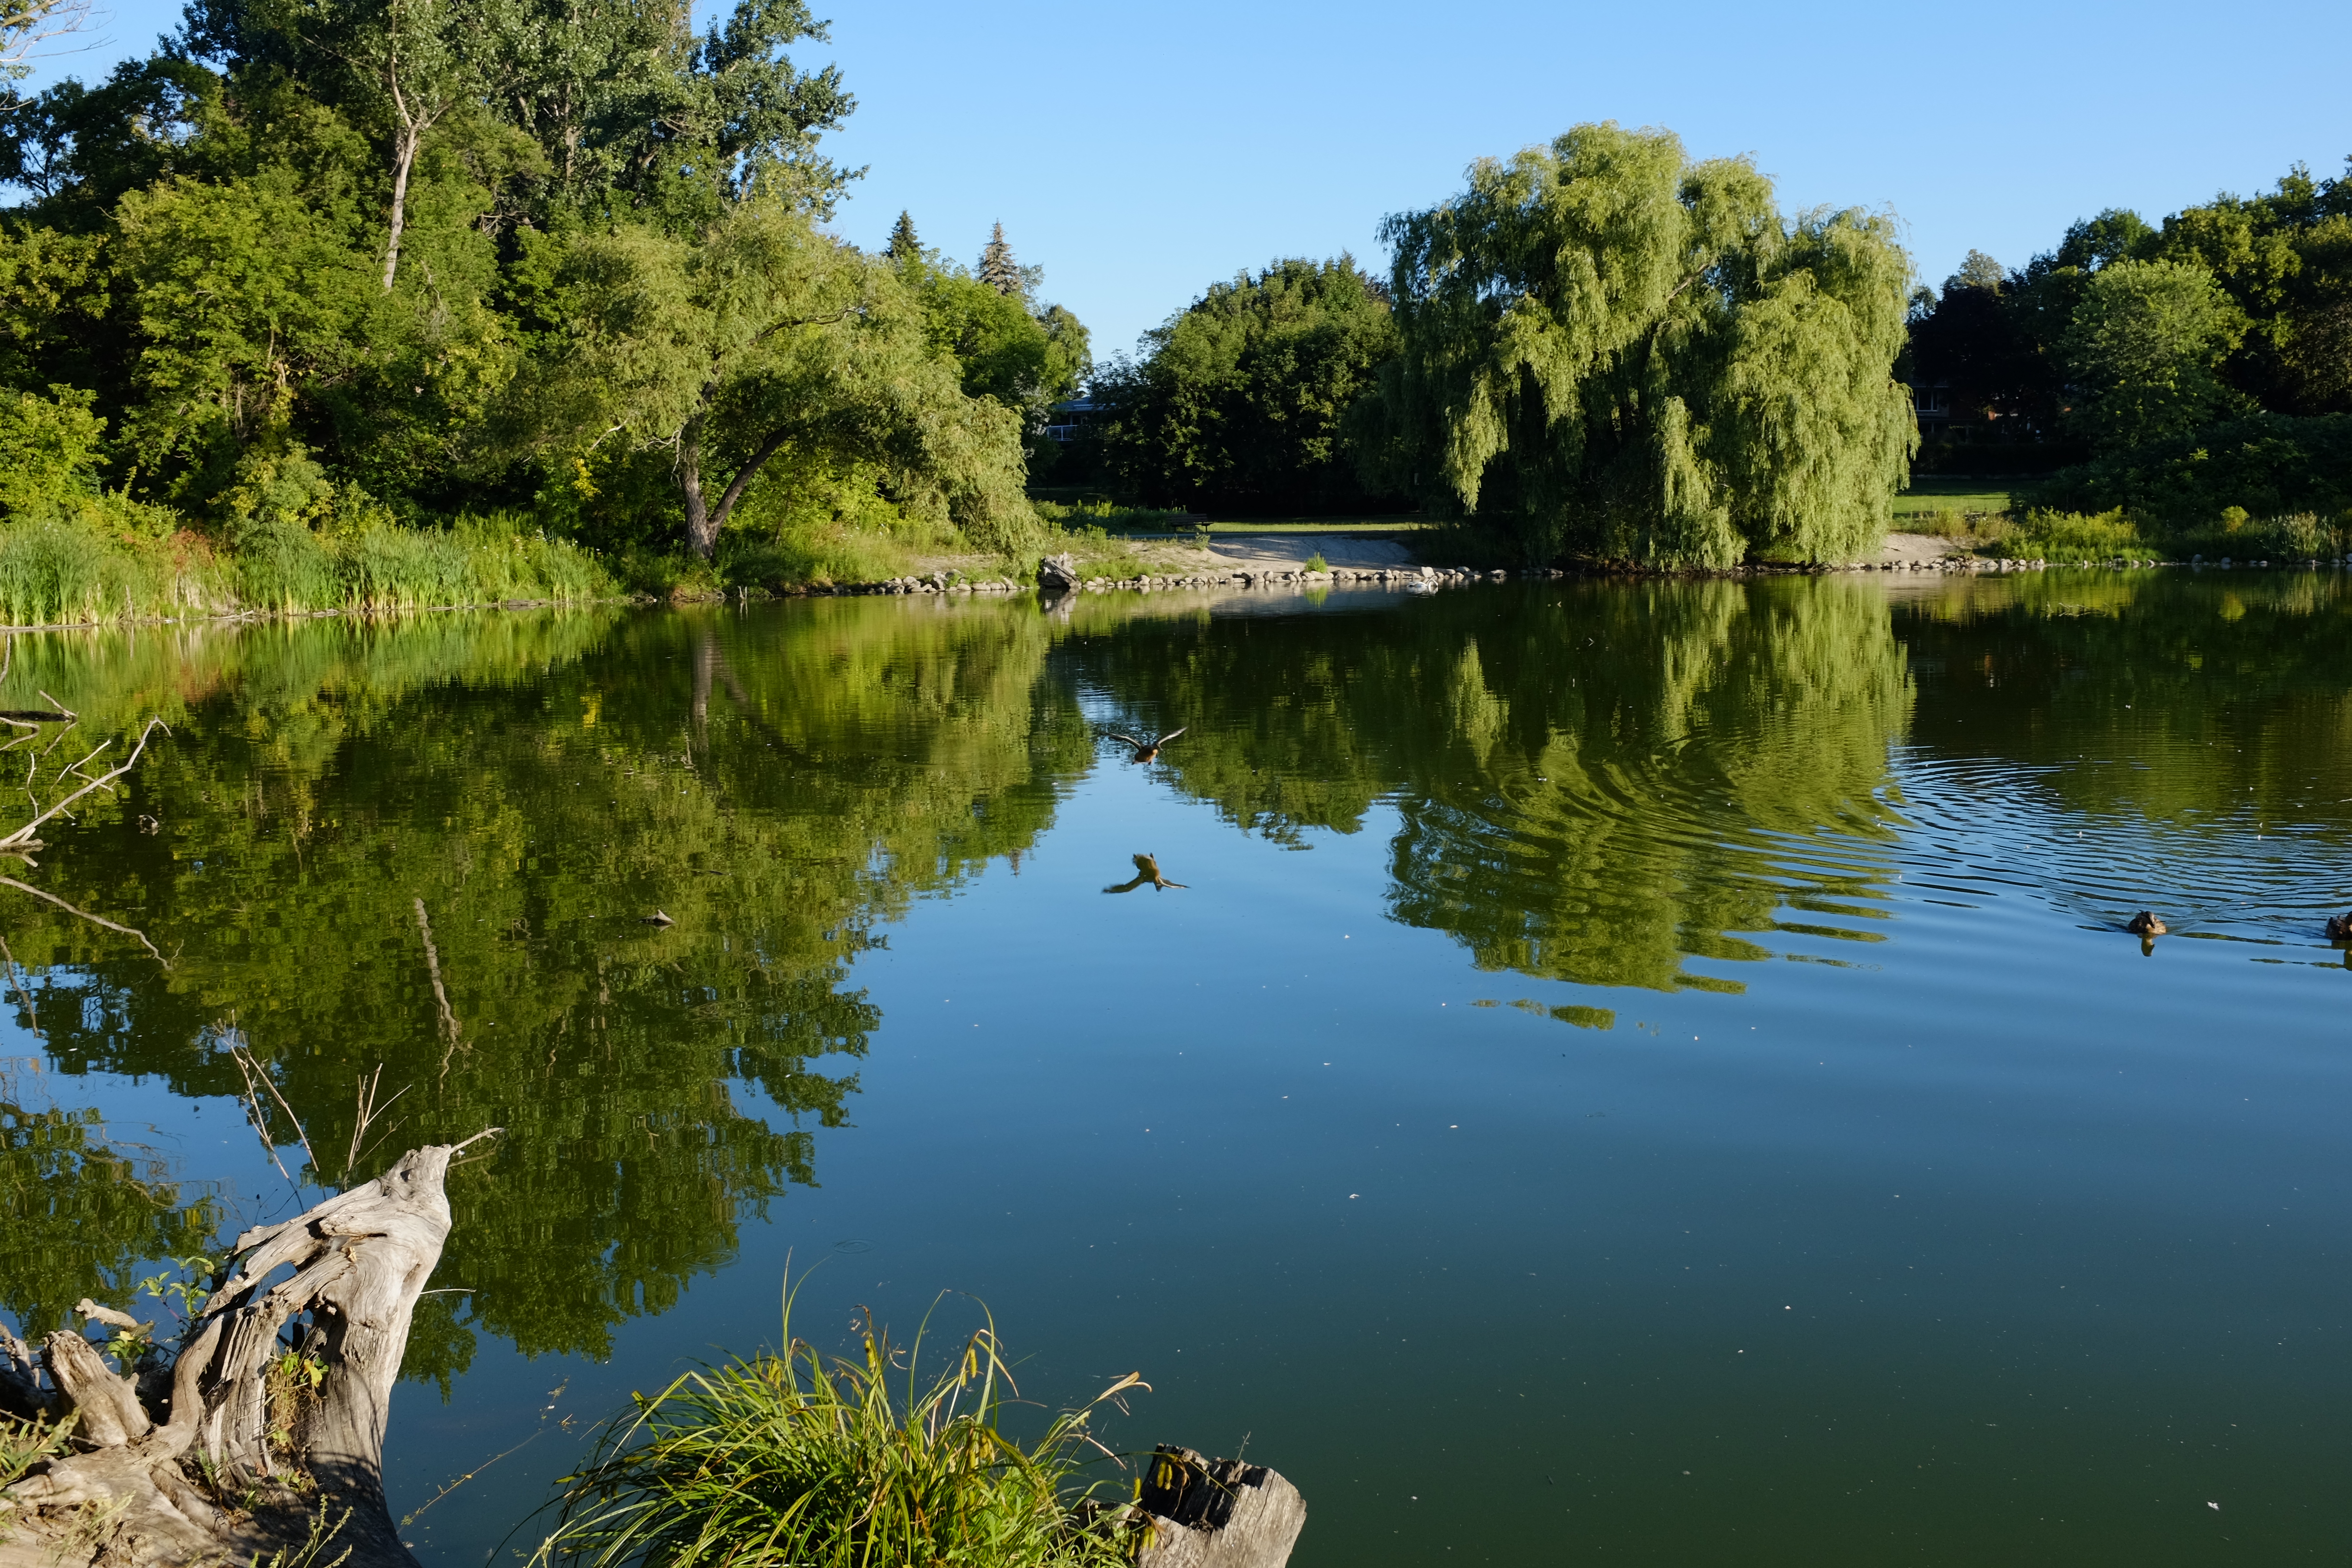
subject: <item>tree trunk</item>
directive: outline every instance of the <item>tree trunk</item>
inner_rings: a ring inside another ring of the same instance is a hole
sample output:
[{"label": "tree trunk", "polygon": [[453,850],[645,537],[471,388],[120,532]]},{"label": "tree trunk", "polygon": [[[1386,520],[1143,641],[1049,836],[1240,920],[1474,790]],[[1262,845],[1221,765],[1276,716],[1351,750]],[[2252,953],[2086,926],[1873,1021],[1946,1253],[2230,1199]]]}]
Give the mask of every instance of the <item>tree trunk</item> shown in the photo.
[{"label": "tree trunk", "polygon": [[694,554],[705,560],[712,558],[719,523],[724,519],[711,513],[703,492],[700,467],[703,416],[697,414],[681,431],[678,462],[680,482],[684,496],[688,545]]},{"label": "tree trunk", "polygon": [[701,468],[703,417],[698,415],[680,434],[679,478],[685,499],[689,548],[704,559],[711,558],[717,537],[757,473],[788,440],[789,431],[774,432],[738,470],[714,504],[708,501],[703,492]]},{"label": "tree trunk", "polygon": [[404,226],[405,195],[412,170],[421,142],[424,127],[421,123],[404,123],[396,140],[394,179],[389,222],[389,235],[383,268],[383,288],[387,293],[394,288]]},{"label": "tree trunk", "polygon": [[[38,1396],[54,1416],[77,1412],[76,1451],[8,1489],[10,1537],[0,1544],[0,1568],[163,1567],[214,1560],[244,1561],[301,1546],[323,1504],[329,1524],[341,1520],[328,1555],[349,1549],[348,1568],[416,1568],[388,1511],[382,1483],[382,1445],[414,1307],[438,1259],[451,1223],[442,1183],[456,1145],[415,1149],[378,1179],[324,1201],[289,1223],[247,1232],[233,1250],[242,1259],[190,1326],[166,1394],[150,1394],[168,1415],[150,1415],[131,1380],[115,1374],[79,1333],[52,1334],[44,1345],[49,1389],[32,1380],[13,1338],[0,1344],[8,1394]],[[216,1511],[181,1461],[194,1449],[212,1481],[250,1511],[234,1521]],[[291,1482],[306,1474],[317,1486],[310,1498]],[[314,1389],[305,1368],[324,1368]]]}]

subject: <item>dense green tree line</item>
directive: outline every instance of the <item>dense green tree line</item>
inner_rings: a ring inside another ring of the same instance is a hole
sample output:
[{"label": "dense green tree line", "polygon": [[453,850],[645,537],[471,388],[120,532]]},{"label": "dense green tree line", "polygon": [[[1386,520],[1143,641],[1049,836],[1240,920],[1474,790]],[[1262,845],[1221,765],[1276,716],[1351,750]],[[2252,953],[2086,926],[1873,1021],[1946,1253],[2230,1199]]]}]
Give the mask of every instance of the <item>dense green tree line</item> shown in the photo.
[{"label": "dense green tree line", "polygon": [[1141,358],[1096,383],[1109,409],[1104,443],[1111,468],[1152,500],[1258,511],[1354,510],[1381,501],[1491,522],[1523,559],[1549,562],[1564,553],[1662,566],[1727,566],[1748,558],[1841,560],[1871,546],[1885,527],[1915,438],[1906,393],[1891,374],[1903,345],[1907,262],[1886,219],[1855,211],[1783,216],[1767,179],[1744,159],[1692,162],[1671,132],[1581,125],[1548,145],[1472,166],[1467,191],[1431,209],[1391,216],[1381,232],[1394,258],[1385,286],[1361,277],[1351,261],[1287,262],[1212,290],[1146,339]]},{"label": "dense green tree line", "polygon": [[0,124],[0,175],[27,195],[0,221],[0,528],[70,525],[162,538],[184,526],[219,547],[509,509],[539,531],[599,546],[677,547],[708,558],[731,524],[757,534],[809,513],[959,529],[982,549],[1025,536],[1024,437],[1087,367],[1083,328],[1036,298],[1034,268],[1010,295],[936,258],[862,254],[824,226],[852,177],[820,149],[856,105],[836,70],[796,67],[793,48],[826,37],[801,0],[742,0],[698,36],[686,6],[654,0],[192,0],[181,28],[151,57],[6,104]]},{"label": "dense green tree line", "polygon": [[2032,462],[2031,445],[2054,443],[2090,460],[2059,486],[2053,498],[2084,509],[2116,505],[2179,521],[2208,521],[2230,505],[2253,511],[2336,510],[2352,504],[2352,175],[2319,180],[2298,165],[2270,192],[2248,199],[2226,194],[2150,224],[2135,212],[2113,208],[2072,225],[2058,245],[2014,272],[1978,252],[1938,290],[1918,289],[1910,312],[1910,374],[1947,395],[1952,424],[1996,466]]}]

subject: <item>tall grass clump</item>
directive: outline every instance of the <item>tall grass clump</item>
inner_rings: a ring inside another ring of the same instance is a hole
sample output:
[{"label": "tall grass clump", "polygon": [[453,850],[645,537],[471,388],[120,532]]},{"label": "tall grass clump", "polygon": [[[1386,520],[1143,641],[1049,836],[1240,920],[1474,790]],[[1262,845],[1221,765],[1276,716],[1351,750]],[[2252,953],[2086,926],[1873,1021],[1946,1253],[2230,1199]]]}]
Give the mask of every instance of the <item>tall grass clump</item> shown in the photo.
[{"label": "tall grass clump", "polygon": [[1979,534],[1979,552],[2063,563],[2095,563],[2121,558],[2268,560],[2282,563],[2337,558],[2352,548],[2352,514],[2332,520],[2309,511],[2259,520],[2232,506],[2212,521],[2191,525],[2132,515],[2120,509],[2091,514],[2035,508],[2015,521],[1997,520]]},{"label": "tall grass clump", "polygon": [[2033,509],[2016,521],[1998,522],[1979,533],[1980,553],[2057,563],[2086,563],[2160,553],[2160,546],[2147,538],[2120,510],[2091,515]]},{"label": "tall grass clump", "polygon": [[33,1464],[65,1451],[74,1421],[71,1415],[53,1426],[41,1418],[28,1420],[0,1415],[0,1488],[5,1488],[21,1478]]},{"label": "tall grass clump", "polygon": [[559,1525],[534,1554],[534,1568],[562,1561],[592,1568],[896,1568],[904,1564],[954,1564],[978,1568],[1107,1568],[1130,1561],[1113,1519],[1076,1479],[1087,1450],[1107,1453],[1087,1430],[1092,1410],[1142,1383],[1130,1373],[1083,1408],[1061,1414],[1028,1446],[1001,1431],[999,1418],[1013,1388],[992,1323],[972,1334],[943,1369],[926,1380],[919,1367],[922,1334],[903,1362],[868,1316],[864,1324],[862,1362],[827,1358],[790,1335],[791,1290],[786,1290],[785,1352],[683,1375],[655,1397],[636,1396],[635,1418],[609,1430],[587,1466],[566,1482]]}]

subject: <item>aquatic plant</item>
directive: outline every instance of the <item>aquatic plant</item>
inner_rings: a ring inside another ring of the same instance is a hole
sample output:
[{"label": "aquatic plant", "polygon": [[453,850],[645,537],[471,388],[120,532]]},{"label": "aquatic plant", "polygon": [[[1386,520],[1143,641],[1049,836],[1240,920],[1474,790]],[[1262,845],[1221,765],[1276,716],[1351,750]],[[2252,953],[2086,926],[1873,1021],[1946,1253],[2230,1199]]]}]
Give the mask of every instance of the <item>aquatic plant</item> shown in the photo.
[{"label": "aquatic plant", "polygon": [[[611,1427],[588,1466],[568,1481],[559,1525],[534,1554],[534,1568],[560,1561],[608,1568],[627,1564],[866,1568],[908,1563],[987,1563],[992,1568],[1089,1568],[1129,1562],[1126,1543],[1100,1519],[1092,1488],[1075,1485],[1087,1449],[1104,1451],[1087,1428],[1093,1409],[1143,1384],[1130,1373],[1085,1406],[1057,1415],[1036,1442],[1024,1446],[999,1427],[1008,1395],[1016,1393],[992,1320],[928,1383],[920,1371],[921,1332],[901,1368],[883,1330],[864,1320],[861,1361],[832,1360],[790,1334],[793,1288],[786,1287],[784,1351],[683,1375],[654,1397],[637,1396],[635,1418]],[[893,1392],[893,1373],[903,1374],[903,1397]]]}]

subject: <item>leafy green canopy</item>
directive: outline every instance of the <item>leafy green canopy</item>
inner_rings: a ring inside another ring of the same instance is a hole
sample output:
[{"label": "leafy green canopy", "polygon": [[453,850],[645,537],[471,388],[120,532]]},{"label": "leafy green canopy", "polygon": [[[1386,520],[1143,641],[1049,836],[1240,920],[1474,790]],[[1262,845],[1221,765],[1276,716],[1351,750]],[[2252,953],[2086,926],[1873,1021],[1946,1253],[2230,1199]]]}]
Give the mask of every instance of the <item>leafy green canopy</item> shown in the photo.
[{"label": "leafy green canopy", "polygon": [[2079,399],[2070,419],[2096,451],[2184,436],[2229,415],[2249,411],[2242,395],[2225,385],[2217,374],[2221,362],[2243,333],[2243,318],[2205,268],[2182,262],[2123,260],[2102,268],[2087,282],[2057,349]]},{"label": "leafy green canopy", "polygon": [[1660,565],[1727,566],[1750,554],[1804,561],[1846,558],[1870,548],[1885,527],[1916,438],[1906,392],[1890,374],[1903,341],[1907,263],[1887,219],[1853,210],[1781,218],[1769,181],[1743,159],[1691,163],[1671,132],[1579,126],[1548,146],[1472,165],[1466,192],[1430,210],[1391,216],[1381,232],[1394,253],[1392,285],[1403,351],[1381,376],[1370,472],[1376,482],[1409,488],[1434,507],[1507,518],[1529,560],[1548,560],[1562,551]]},{"label": "leafy green canopy", "polygon": [[1273,514],[1360,510],[1380,502],[1360,484],[1342,418],[1398,345],[1384,288],[1344,256],[1323,263],[1296,258],[1211,287],[1198,300],[1145,336],[1141,359],[1120,363],[1093,384],[1095,396],[1110,408],[1103,439],[1106,461],[1120,479],[1151,503]]},{"label": "leafy green canopy", "polygon": [[537,365],[522,408],[538,440],[576,464],[615,436],[637,450],[668,454],[683,494],[688,546],[709,557],[729,517],[769,461],[788,449],[885,463],[891,489],[902,504],[959,525],[983,546],[1010,548],[1028,526],[1017,414],[991,399],[965,396],[956,360],[933,351],[923,310],[886,260],[866,257],[819,232],[805,211],[755,192],[698,234],[682,238],[643,225],[581,237],[566,249],[551,291],[563,344]]},{"label": "leafy green canopy", "polygon": [[[689,8],[653,0],[193,0],[177,38],[92,87],[70,81],[5,111],[0,167],[32,196],[0,230],[0,390],[53,395],[102,421],[106,481],[219,533],[298,475],[302,497],[263,521],[324,532],[488,506],[531,509],[549,527],[593,545],[685,543],[706,556],[751,487],[840,492],[849,512],[970,524],[990,543],[1025,524],[1019,426],[1027,407],[1008,385],[975,384],[877,268],[819,229],[850,178],[817,149],[855,107],[836,70],[796,68],[792,47],[827,36],[802,0],[740,0],[698,35]],[[745,516],[800,515],[793,504],[766,504]]]},{"label": "leafy green canopy", "polygon": [[941,253],[922,247],[908,216],[903,213],[887,246],[900,279],[921,301],[930,351],[961,367],[962,391],[972,398],[989,398],[1017,415],[1029,464],[1034,468],[1051,464],[1057,451],[1043,434],[1052,405],[1074,393],[1093,370],[1088,334],[1073,311],[1038,299],[1044,269],[1016,265],[998,224],[976,269],[966,269]]}]

